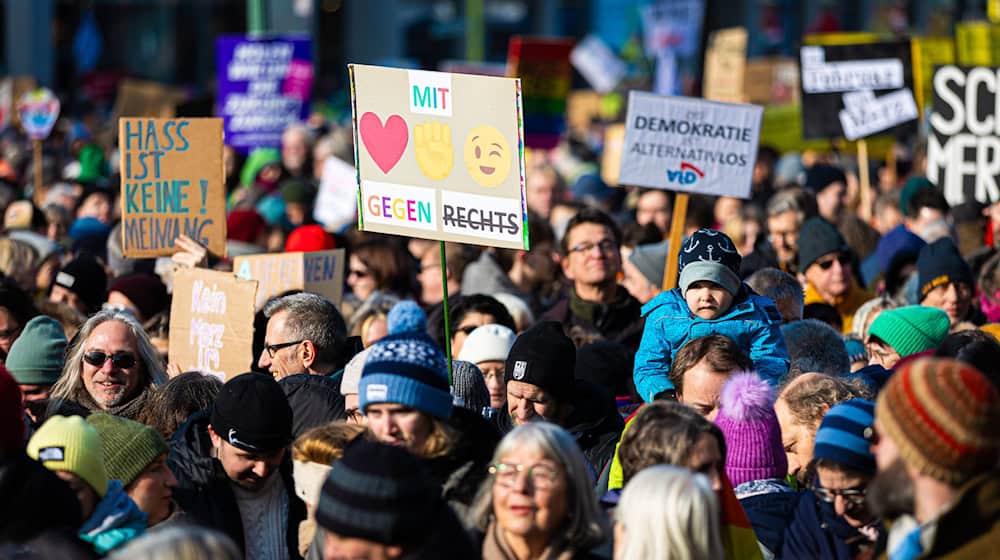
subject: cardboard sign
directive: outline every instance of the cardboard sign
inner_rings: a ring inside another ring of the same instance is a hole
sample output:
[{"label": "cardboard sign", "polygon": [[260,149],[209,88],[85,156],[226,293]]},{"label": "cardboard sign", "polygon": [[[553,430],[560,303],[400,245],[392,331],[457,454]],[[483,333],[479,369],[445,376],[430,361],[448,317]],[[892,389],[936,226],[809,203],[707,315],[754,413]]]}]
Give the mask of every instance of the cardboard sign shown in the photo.
[{"label": "cardboard sign", "polygon": [[563,39],[548,39],[515,37],[509,42],[507,75],[520,78],[523,92],[525,144],[526,148],[548,150],[555,147],[565,129],[566,98],[570,90],[572,79],[572,72],[569,58],[573,45],[572,41]]},{"label": "cardboard sign", "polygon": [[746,28],[738,27],[715,31],[710,35],[704,63],[703,97],[710,100],[738,103],[745,102],[744,83],[746,64],[746,54],[748,35]]},{"label": "cardboard sign", "polygon": [[762,57],[749,60],[746,66],[744,84],[744,91],[746,98],[746,102],[774,107],[799,104],[799,70],[798,61],[792,58],[782,57]]},{"label": "cardboard sign", "polygon": [[800,49],[803,129],[805,139],[846,137],[852,140],[883,132],[891,133],[897,136],[915,134],[918,115],[914,99],[910,41],[899,42],[821,46],[817,45],[804,46]]},{"label": "cardboard sign", "polygon": [[254,309],[253,304],[257,287],[257,281],[239,279],[230,273],[194,268],[179,268],[174,273],[169,335],[170,342],[168,354],[169,362],[178,365],[182,371],[198,370],[225,380],[248,371],[253,361]]},{"label": "cardboard sign", "polygon": [[928,119],[930,126],[927,150],[927,177],[942,189],[945,197],[953,207],[973,198],[985,205],[1000,201],[1000,111],[1000,69],[983,67],[962,67],[951,65],[941,67],[935,72],[933,80],[933,111]]},{"label": "cardboard sign", "polygon": [[260,310],[270,298],[291,290],[299,290],[315,293],[323,296],[339,306],[342,300],[344,282],[345,252],[343,249],[300,253],[284,253],[241,256],[234,259],[233,270],[240,279],[252,279],[258,282],[255,307]]},{"label": "cardboard sign", "polygon": [[921,37],[911,39],[913,66],[914,88],[918,109],[924,114],[929,108],[933,98],[933,89],[932,80],[935,67],[947,65],[955,63],[955,42],[949,37]]},{"label": "cardboard sign", "polygon": [[216,115],[224,117],[227,143],[242,152],[258,147],[280,147],[282,133],[289,125],[305,121],[309,113],[309,104],[314,76],[311,39],[306,36],[284,36],[265,38],[252,38],[239,35],[220,36],[216,41],[216,64],[218,89]]},{"label": "cardboard sign", "polygon": [[119,84],[113,115],[117,118],[130,117],[173,118],[176,114],[176,107],[185,97],[183,92],[177,89],[154,82],[129,79],[123,79]]},{"label": "cardboard sign", "polygon": [[525,168],[522,139],[520,82],[516,79],[475,76],[349,64],[352,83],[356,167],[359,181],[359,230],[507,248],[529,249],[524,188]]},{"label": "cardboard sign", "polygon": [[622,79],[626,76],[627,68],[624,62],[614,54],[608,46],[596,35],[589,35],[574,47],[570,55],[570,60],[573,65],[593,87],[597,92],[608,93],[614,90]]},{"label": "cardboard sign", "polygon": [[42,140],[48,137],[58,118],[60,111],[60,101],[48,88],[39,88],[24,94],[19,100],[18,109],[22,126],[28,137],[34,140]]},{"label": "cardboard sign", "polygon": [[711,195],[749,198],[753,170],[756,158],[763,110],[760,106],[723,103],[683,97],[663,97],[633,90],[630,94],[619,183],[623,184]]},{"label": "cardboard sign", "polygon": [[174,244],[177,237],[183,234],[207,247],[209,251],[218,256],[226,256],[226,224],[222,120],[213,118],[195,119],[129,119],[119,119],[119,140],[121,177],[122,241],[124,256],[140,258],[172,255],[175,251]]},{"label": "cardboard sign", "polygon": [[601,177],[604,182],[611,186],[619,186],[618,182],[621,166],[622,156],[625,138],[625,124],[613,124],[605,128],[604,142],[601,161]]}]

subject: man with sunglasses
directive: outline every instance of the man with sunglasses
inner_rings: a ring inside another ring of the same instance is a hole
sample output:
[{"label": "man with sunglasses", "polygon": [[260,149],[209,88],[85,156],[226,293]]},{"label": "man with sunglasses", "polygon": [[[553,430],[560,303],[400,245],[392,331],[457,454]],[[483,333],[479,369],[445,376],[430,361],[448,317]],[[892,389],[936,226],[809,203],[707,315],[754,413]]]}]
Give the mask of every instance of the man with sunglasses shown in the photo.
[{"label": "man with sunglasses", "polygon": [[859,286],[855,272],[856,263],[853,252],[834,225],[821,217],[812,217],[802,225],[799,237],[799,279],[805,288],[805,305],[816,303],[825,303],[834,307],[841,316],[843,333],[849,333],[852,329],[854,312],[865,302],[875,296]]},{"label": "man with sunglasses", "polygon": [[809,489],[802,493],[792,519],[786,530],[781,557],[787,558],[826,558],[847,560],[862,557],[874,557],[874,552],[884,545],[886,532],[880,521],[869,509],[865,500],[868,486],[876,471],[875,459],[864,436],[874,423],[874,402],[862,399],[853,399],[833,406],[826,414],[817,432],[812,465],[814,475]]}]

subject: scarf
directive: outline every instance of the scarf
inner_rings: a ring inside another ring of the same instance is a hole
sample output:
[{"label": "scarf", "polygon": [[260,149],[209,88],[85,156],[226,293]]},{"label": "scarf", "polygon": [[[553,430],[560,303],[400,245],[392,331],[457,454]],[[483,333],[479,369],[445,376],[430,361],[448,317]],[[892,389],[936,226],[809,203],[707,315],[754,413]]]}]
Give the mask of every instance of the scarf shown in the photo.
[{"label": "scarf", "polygon": [[99,413],[103,412],[115,416],[137,421],[154,389],[152,385],[147,383],[136,396],[126,402],[110,407],[106,410],[101,408],[91,397],[89,393],[81,383],[80,388],[77,392],[76,402],[92,412]]},{"label": "scarf", "polygon": [[[493,519],[487,528],[482,549],[482,560],[518,560],[513,551],[505,540],[502,531]],[[545,549],[539,557],[532,560],[571,560],[574,555],[574,551],[564,539],[557,536]]]}]

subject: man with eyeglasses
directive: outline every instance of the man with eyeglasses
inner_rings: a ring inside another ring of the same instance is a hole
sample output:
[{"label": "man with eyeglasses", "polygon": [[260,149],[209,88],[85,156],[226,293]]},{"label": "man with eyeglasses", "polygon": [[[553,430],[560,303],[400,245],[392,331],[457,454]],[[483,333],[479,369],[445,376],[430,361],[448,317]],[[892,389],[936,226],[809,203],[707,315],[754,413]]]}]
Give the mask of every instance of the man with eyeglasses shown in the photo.
[{"label": "man with eyeglasses", "polygon": [[642,333],[641,305],[617,281],[622,268],[620,251],[621,233],[616,223],[603,211],[586,207],[569,220],[561,244],[561,267],[564,275],[572,284],[565,296],[541,319],[561,322],[567,330],[576,325],[587,331],[596,332],[610,340],[621,343],[633,351],[638,348]]},{"label": "man with eyeglasses", "polygon": [[874,423],[874,403],[863,399],[854,399],[835,405],[826,413],[817,432],[812,467],[814,474],[810,489],[803,492],[785,534],[781,558],[827,558],[848,559],[873,556],[884,545],[886,532],[880,520],[870,510],[865,501],[868,486],[876,471],[875,459],[864,436]]},{"label": "man with eyeglasses", "polygon": [[805,220],[817,213],[815,200],[801,188],[787,188],[779,191],[769,198],[766,206],[767,222],[767,238],[758,242],[752,253],[745,255],[741,267],[741,275],[745,277],[763,268],[773,267],[793,275],[798,271],[797,263],[799,231]]},{"label": "man with eyeglasses", "polygon": [[799,280],[805,287],[805,306],[814,303],[825,303],[834,307],[841,316],[843,333],[851,332],[853,325],[853,316],[858,307],[874,296],[858,285],[855,273],[855,260],[853,252],[835,226],[821,217],[814,217],[805,222],[802,227],[799,238]]}]

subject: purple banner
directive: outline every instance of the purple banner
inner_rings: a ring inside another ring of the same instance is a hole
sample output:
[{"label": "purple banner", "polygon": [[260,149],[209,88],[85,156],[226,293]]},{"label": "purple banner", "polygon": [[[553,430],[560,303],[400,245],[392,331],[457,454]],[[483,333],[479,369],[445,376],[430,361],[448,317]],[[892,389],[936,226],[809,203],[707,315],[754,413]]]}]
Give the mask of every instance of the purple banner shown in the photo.
[{"label": "purple banner", "polygon": [[266,38],[250,38],[240,35],[220,36],[216,42],[216,54],[218,85],[216,115],[225,119],[225,143],[244,153],[256,147],[280,147],[282,131],[290,124],[305,121],[308,116],[309,102],[314,76],[311,39],[306,36],[282,36]]}]

